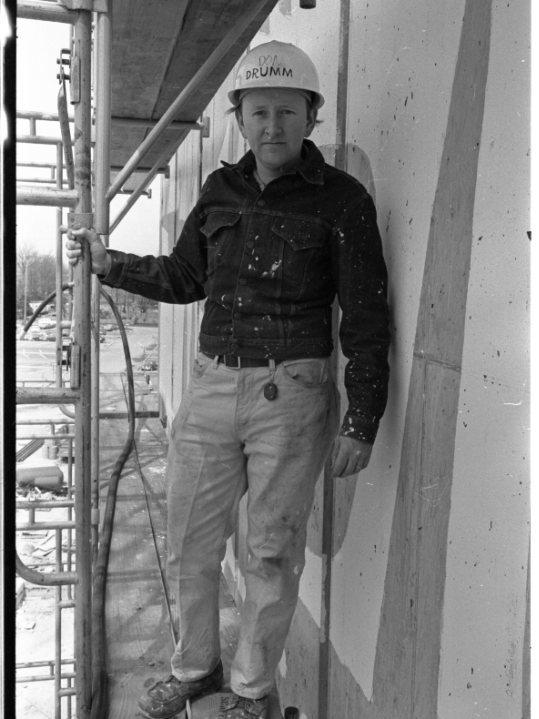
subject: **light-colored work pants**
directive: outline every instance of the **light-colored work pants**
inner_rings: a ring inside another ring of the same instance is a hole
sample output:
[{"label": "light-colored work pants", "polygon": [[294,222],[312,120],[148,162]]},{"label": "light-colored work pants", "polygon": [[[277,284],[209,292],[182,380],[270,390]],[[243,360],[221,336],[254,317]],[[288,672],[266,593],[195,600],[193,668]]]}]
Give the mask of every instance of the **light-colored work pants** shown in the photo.
[{"label": "light-colored work pants", "polygon": [[[249,698],[258,698],[270,692],[297,601],[300,576],[304,566],[307,521],[312,504],[315,484],[329,451],[336,428],[336,389],[328,374],[328,359],[309,359],[284,362],[274,367],[231,369],[201,354],[196,360],[191,381],[172,426],[167,467],[168,491],[168,578],[179,616],[180,639],[172,659],[172,670],[178,679],[188,681],[207,675],[216,665],[220,657],[218,601],[221,565],[225,552],[226,540],[233,533],[239,499],[248,490],[247,565],[245,569],[246,596],[242,605],[239,642],[231,673],[232,691]],[[279,391],[273,402],[265,398],[263,391],[271,376]]]}]

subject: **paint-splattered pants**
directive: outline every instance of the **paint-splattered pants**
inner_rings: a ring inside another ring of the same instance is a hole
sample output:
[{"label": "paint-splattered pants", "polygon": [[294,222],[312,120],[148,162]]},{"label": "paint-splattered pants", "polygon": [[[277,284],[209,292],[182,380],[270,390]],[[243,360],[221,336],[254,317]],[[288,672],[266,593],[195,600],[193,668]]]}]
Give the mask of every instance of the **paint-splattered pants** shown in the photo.
[{"label": "paint-splattered pants", "polygon": [[247,490],[247,561],[245,571],[245,599],[242,605],[239,642],[231,673],[232,690],[243,696],[255,699],[270,692],[297,600],[299,581],[304,564],[307,519],[312,505],[315,485],[336,431],[336,390],[328,372],[328,359],[293,360],[276,365],[273,380],[279,389],[277,399],[269,401],[262,392],[272,373],[269,367],[233,369],[201,354],[195,363],[192,379],[172,426],[167,468],[168,490],[168,578],[179,616],[180,639],[172,659],[172,672],[181,680],[189,681],[210,673],[220,657],[218,600],[221,567],[227,539],[233,532],[240,498]]}]

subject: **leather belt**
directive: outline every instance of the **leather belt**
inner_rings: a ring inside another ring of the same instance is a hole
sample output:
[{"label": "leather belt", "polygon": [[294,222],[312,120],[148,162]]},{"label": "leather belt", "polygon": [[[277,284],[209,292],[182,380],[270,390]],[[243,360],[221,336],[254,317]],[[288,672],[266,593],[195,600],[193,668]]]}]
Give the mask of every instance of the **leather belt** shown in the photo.
[{"label": "leather belt", "polygon": [[[222,354],[218,356],[218,362],[223,364],[228,367],[236,368],[257,367],[269,367],[272,359],[243,357],[231,354]],[[215,357],[205,352],[202,353],[213,360]],[[274,360],[276,366],[282,360]]]}]

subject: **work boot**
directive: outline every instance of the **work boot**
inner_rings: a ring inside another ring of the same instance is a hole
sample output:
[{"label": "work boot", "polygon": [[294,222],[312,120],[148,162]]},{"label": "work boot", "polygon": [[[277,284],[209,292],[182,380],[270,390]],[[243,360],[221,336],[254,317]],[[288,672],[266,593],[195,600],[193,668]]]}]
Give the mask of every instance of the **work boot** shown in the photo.
[{"label": "work boot", "polygon": [[269,702],[267,696],[257,699],[248,699],[235,694],[231,694],[223,698],[220,709],[219,719],[267,719]]},{"label": "work boot", "polygon": [[187,699],[195,699],[219,691],[223,682],[223,669],[221,660],[212,673],[198,680],[183,682],[172,675],[163,681],[158,681],[149,688],[146,695],[138,701],[139,708],[151,719],[171,719],[185,708]]}]

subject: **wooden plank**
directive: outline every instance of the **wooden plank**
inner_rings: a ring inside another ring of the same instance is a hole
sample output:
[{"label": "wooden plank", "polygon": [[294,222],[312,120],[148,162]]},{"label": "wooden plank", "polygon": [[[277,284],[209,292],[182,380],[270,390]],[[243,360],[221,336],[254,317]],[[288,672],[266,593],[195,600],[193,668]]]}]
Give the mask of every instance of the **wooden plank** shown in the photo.
[{"label": "wooden plank", "polygon": [[[187,0],[164,3],[157,0],[144,1],[116,0],[114,4],[112,50],[111,93],[112,97],[111,110],[113,116],[146,119],[151,118],[159,92],[165,70],[181,30]],[[111,166],[123,166],[148,132],[146,128],[124,127],[113,123],[111,130]],[[145,157],[143,165],[151,167],[163,149],[167,135],[161,144]],[[175,134],[180,141],[186,136],[187,132]],[[171,147],[170,155],[175,150]]]},{"label": "wooden plank", "polygon": [[177,47],[177,40],[181,31],[187,0],[178,0],[174,2],[163,2],[159,0],[115,0],[113,10],[112,67],[112,115],[119,117],[147,118],[151,116],[172,51]]}]

